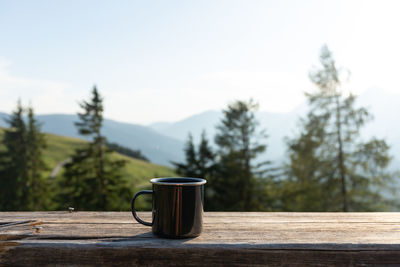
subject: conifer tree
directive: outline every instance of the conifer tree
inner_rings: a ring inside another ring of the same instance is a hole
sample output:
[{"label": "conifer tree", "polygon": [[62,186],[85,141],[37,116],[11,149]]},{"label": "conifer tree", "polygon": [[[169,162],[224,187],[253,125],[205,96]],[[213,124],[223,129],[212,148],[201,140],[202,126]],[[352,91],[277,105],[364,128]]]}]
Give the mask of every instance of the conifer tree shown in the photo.
[{"label": "conifer tree", "polygon": [[28,201],[27,206],[29,210],[42,210],[46,208],[49,203],[49,199],[48,195],[49,193],[47,179],[48,178],[43,175],[43,171],[48,170],[48,167],[44,161],[43,156],[43,152],[46,147],[46,143],[44,134],[40,130],[40,126],[39,122],[35,119],[33,108],[29,106],[28,111],[28,122],[27,129],[28,127],[27,141],[28,151],[27,149],[28,165],[28,193]]},{"label": "conifer tree", "polygon": [[46,208],[48,203],[48,199],[45,192],[47,188],[45,178],[42,174],[47,168],[43,160],[42,152],[45,147],[45,140],[43,135],[40,131],[40,126],[34,116],[33,108],[28,108],[28,125],[26,125],[23,116],[25,111],[19,100],[16,109],[7,121],[9,128],[5,130],[3,142],[5,150],[0,153],[0,210],[42,210]]},{"label": "conifer tree", "polygon": [[389,147],[384,140],[373,138],[367,142],[363,142],[360,138],[360,130],[363,125],[370,120],[371,116],[366,109],[355,105],[356,98],[353,94],[346,95],[342,89],[344,72],[337,67],[331,52],[325,45],[321,50],[320,61],[321,67],[310,73],[310,78],[317,88],[316,92],[306,94],[310,108],[307,117],[301,121],[301,131],[298,137],[288,140],[289,165],[288,196],[293,200],[289,209],[303,211],[366,211],[383,209],[388,202],[383,199],[380,191],[390,184],[391,174],[386,170],[392,158],[388,155]]},{"label": "conifer tree", "polygon": [[237,101],[230,105],[223,111],[224,116],[220,124],[217,128],[218,132],[214,139],[218,147],[217,155],[218,157],[218,171],[213,182],[213,188],[215,192],[214,203],[216,210],[241,210],[245,211],[260,210],[261,206],[256,191],[258,182],[256,173],[261,177],[260,164],[255,164],[254,161],[258,155],[266,150],[266,145],[257,142],[260,139],[266,138],[265,132],[257,129],[258,123],[254,115],[254,111],[259,107],[251,100],[247,102],[241,101]]},{"label": "conifer tree", "polygon": [[193,138],[191,134],[189,134],[188,139],[185,145],[185,155],[186,163],[180,163],[172,162],[173,165],[175,165],[176,171],[179,175],[186,177],[192,177],[203,178],[207,180],[207,185],[205,193],[205,210],[213,210],[214,204],[214,199],[215,193],[213,187],[215,176],[217,164],[215,161],[215,154],[212,149],[206,136],[205,130],[202,133],[200,142],[196,150],[195,146],[193,142]]},{"label": "conifer tree", "polygon": [[193,138],[191,134],[189,134],[188,139],[185,145],[185,155],[186,163],[179,163],[173,162],[176,168],[176,172],[182,176],[204,178],[209,182],[214,173],[215,169],[215,155],[212,149],[209,145],[206,135],[205,130],[202,133],[200,142],[196,150],[195,146],[193,142]]},{"label": "conifer tree", "polygon": [[60,200],[64,206],[69,205],[80,210],[117,210],[124,209],[129,203],[130,191],[126,186],[122,174],[122,170],[125,164],[124,160],[113,160],[111,157],[112,150],[106,147],[106,140],[101,131],[103,120],[103,101],[96,87],[93,87],[91,101],[81,101],[80,106],[84,112],[78,113],[79,121],[75,123],[80,134],[90,138],[90,142],[86,145],[76,150],[70,162],[65,165],[65,174],[62,180],[61,185],[63,189]]},{"label": "conifer tree", "polygon": [[23,119],[23,114],[24,110],[19,100],[16,109],[6,121],[10,127],[4,131],[3,143],[5,147],[5,151],[1,152],[0,157],[0,210],[22,210],[26,207],[27,199],[27,189],[26,185],[28,181],[27,152],[26,154],[27,138],[27,130],[26,125]]},{"label": "conifer tree", "polygon": [[177,173],[182,176],[189,177],[197,177],[202,178],[202,176],[198,176],[199,171],[198,170],[198,162],[197,155],[194,143],[193,142],[193,137],[191,133],[189,133],[187,142],[185,144],[184,150],[186,163],[171,162],[175,167]]}]

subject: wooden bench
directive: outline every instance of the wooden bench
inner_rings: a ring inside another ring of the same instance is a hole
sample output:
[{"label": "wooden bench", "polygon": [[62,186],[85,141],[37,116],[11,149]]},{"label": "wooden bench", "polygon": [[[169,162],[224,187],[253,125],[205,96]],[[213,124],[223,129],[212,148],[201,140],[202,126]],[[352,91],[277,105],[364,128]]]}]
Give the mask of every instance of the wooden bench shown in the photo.
[{"label": "wooden bench", "polygon": [[[0,266],[12,266],[31,265],[35,266],[56,265],[113,265],[128,266],[137,265],[152,266],[169,265],[202,266],[269,265],[274,266],[291,265],[374,265],[378,266],[389,265],[400,265],[400,213],[280,213],[236,212],[205,212],[203,234],[198,238],[173,240],[158,238],[151,233],[151,229],[134,221],[130,212],[0,212]],[[145,220],[150,220],[150,212],[140,213]]]}]

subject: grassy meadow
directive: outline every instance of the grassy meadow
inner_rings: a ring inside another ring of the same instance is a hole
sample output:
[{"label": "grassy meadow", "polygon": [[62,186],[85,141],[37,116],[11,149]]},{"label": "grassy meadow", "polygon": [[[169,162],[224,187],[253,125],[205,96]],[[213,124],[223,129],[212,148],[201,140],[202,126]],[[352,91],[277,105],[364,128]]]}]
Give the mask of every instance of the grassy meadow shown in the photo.
[{"label": "grassy meadow", "polygon": [[[177,176],[173,169],[166,166],[159,165],[136,159],[125,156],[115,152],[111,155],[116,159],[122,159],[126,161],[126,164],[123,171],[127,186],[134,192],[144,189],[150,189],[151,187],[149,180],[154,177],[162,177]],[[55,177],[51,178],[50,175],[56,167],[59,164],[69,158],[69,156],[73,154],[75,149],[78,148],[86,143],[86,141],[80,139],[45,133],[47,147],[44,153],[44,159],[49,169],[43,174],[55,182],[62,176],[63,168],[60,168]],[[149,202],[142,199],[138,198],[137,205],[138,208],[142,208],[149,209]],[[0,128],[0,140],[2,140],[4,132],[4,128]],[[0,150],[4,149],[2,142],[0,142]],[[130,205],[128,205],[122,209],[125,209]]]}]

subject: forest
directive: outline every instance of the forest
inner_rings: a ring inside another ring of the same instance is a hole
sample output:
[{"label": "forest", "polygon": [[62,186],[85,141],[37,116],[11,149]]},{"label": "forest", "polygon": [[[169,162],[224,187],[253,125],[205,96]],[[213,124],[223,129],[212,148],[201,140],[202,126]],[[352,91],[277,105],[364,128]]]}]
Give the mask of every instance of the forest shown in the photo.
[{"label": "forest", "polygon": [[[204,131],[199,143],[195,144],[190,133],[184,149],[185,158],[184,162],[173,162],[176,174],[183,177],[201,177],[207,180],[204,196],[206,211],[389,211],[399,210],[399,202],[396,197],[395,185],[399,178],[399,173],[388,168],[393,158],[390,154],[390,145],[383,139],[373,138],[366,140],[359,137],[363,127],[373,119],[367,108],[357,106],[357,96],[343,91],[343,84],[349,79],[348,72],[338,67],[332,54],[326,45],[320,51],[319,66],[312,69],[308,76],[316,88],[306,92],[308,113],[299,120],[296,134],[285,138],[286,158],[282,164],[259,160],[259,155],[268,150],[268,125],[260,125],[254,114],[259,105],[255,99],[233,101],[223,111],[223,117],[217,126],[215,136],[209,137]],[[112,156],[115,151],[145,161],[149,160],[138,150],[132,150],[107,141],[102,132],[103,115],[104,111],[103,99],[98,89],[94,85],[90,98],[79,103],[80,111],[75,126],[81,136],[91,140],[74,148],[68,161],[63,166],[62,176],[56,180],[49,179],[48,167],[43,157],[43,152],[47,145],[46,135],[42,132],[40,123],[36,120],[33,107],[23,107],[20,102],[7,120],[8,128],[4,129],[0,154],[0,211],[29,210],[64,210],[71,206],[77,210],[127,210],[132,196],[139,186],[130,186],[123,177],[126,160]],[[142,204],[142,208],[149,209],[151,205],[150,200]]]}]

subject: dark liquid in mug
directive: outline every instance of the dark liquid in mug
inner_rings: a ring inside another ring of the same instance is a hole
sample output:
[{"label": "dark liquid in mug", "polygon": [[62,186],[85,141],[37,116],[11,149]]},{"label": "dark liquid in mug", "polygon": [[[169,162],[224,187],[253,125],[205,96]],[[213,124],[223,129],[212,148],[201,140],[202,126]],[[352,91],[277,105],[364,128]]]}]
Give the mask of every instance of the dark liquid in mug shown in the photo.
[{"label": "dark liquid in mug", "polygon": [[199,180],[190,178],[181,179],[177,178],[164,178],[161,183],[165,183],[178,184],[186,184],[199,182]]}]

